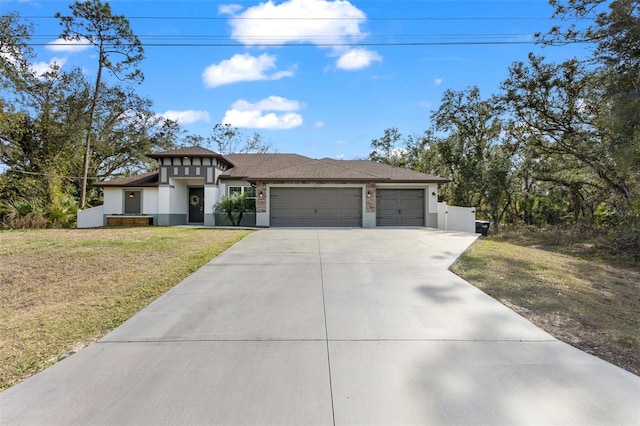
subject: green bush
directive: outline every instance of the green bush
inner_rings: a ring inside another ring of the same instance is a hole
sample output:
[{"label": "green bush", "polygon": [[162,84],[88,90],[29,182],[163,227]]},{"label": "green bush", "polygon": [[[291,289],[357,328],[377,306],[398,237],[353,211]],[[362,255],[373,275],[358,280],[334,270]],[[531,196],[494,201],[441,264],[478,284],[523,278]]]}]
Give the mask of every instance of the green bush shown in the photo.
[{"label": "green bush", "polygon": [[255,211],[255,204],[254,200],[247,197],[247,193],[235,193],[221,198],[219,202],[214,207],[214,213],[221,214],[225,214],[234,227],[239,225],[245,212]]}]

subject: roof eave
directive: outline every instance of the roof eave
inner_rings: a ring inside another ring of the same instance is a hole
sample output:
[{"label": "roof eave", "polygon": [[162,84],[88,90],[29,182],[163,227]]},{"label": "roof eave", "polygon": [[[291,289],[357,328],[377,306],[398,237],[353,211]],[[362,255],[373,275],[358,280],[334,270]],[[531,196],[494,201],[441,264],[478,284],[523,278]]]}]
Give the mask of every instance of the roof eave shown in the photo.
[{"label": "roof eave", "polygon": [[412,179],[373,178],[365,177],[341,178],[317,177],[294,177],[242,176],[237,176],[221,175],[220,178],[223,179],[244,180],[252,182],[260,181],[275,182],[296,182],[307,181],[330,182],[337,182],[341,183],[352,182],[364,182],[387,183],[410,183],[441,184],[450,182],[452,180],[444,179],[426,179],[422,180]]}]

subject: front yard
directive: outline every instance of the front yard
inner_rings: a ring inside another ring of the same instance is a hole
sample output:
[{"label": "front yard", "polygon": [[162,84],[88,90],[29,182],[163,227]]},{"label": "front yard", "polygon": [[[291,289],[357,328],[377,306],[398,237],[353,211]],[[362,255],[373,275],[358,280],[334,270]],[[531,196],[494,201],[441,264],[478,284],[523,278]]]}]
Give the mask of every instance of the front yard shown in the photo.
[{"label": "front yard", "polygon": [[0,391],[39,371],[106,334],[214,257],[247,235],[251,231],[150,227],[105,229],[0,231]]}]

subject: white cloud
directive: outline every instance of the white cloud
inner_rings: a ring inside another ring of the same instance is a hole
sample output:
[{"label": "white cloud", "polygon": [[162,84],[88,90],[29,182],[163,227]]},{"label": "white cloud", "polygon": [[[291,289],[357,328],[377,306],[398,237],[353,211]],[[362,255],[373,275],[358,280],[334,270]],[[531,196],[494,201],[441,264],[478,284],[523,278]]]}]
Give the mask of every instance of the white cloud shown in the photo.
[{"label": "white cloud", "polygon": [[233,16],[234,15],[238,12],[243,9],[243,6],[236,4],[229,4],[225,5],[220,5],[218,8],[218,13],[224,15],[229,15]]},{"label": "white cloud", "polygon": [[33,73],[37,76],[41,76],[47,72],[51,71],[53,67],[57,67],[61,68],[66,62],[68,58],[60,58],[54,57],[48,62],[44,62],[42,61],[30,64],[30,67]]},{"label": "white cloud", "polygon": [[[230,19],[230,24],[232,28],[232,38],[247,45],[268,44],[278,44],[308,42],[318,45],[329,43],[337,43],[362,38],[366,35],[361,31],[360,26],[366,19],[364,12],[352,5],[347,1],[309,0],[289,0],[277,4],[270,0],[264,3],[251,7]],[[304,20],[303,17],[312,17]],[[319,17],[324,19],[313,19]]]},{"label": "white cloud", "polygon": [[269,0],[235,14],[239,9],[223,8],[224,14],[233,15],[229,20],[232,38],[248,46],[263,45],[284,45],[288,43],[308,43],[332,49],[332,56],[342,56],[339,60],[338,68],[351,70],[363,68],[382,59],[378,53],[360,49],[355,52],[349,51],[344,54],[344,48],[338,46],[363,40],[368,34],[360,28],[366,21],[366,14],[346,0],[287,0],[278,4]]},{"label": "white cloud", "polygon": [[[391,149],[390,156],[392,158],[400,158],[407,153],[407,150],[401,147],[396,147]],[[385,156],[387,155],[386,151],[375,149],[374,152],[381,156]]]},{"label": "white cloud", "polygon": [[337,160],[343,160],[345,158],[345,154],[343,153],[336,155],[335,158]]},{"label": "white cloud", "polygon": [[373,62],[378,62],[382,61],[382,57],[377,52],[368,50],[363,48],[354,48],[341,55],[336,64],[338,68],[346,70],[355,70],[367,67]]},{"label": "white cloud", "polygon": [[0,49],[5,48],[7,49],[4,51],[0,50],[0,58],[12,65],[17,65],[18,61],[22,56],[18,53],[20,52],[15,52],[9,51],[9,49],[4,46],[0,46]]},{"label": "white cloud", "polygon": [[266,110],[269,111],[298,111],[302,106],[299,101],[291,100],[277,96],[269,96],[269,97],[261,100],[256,103],[250,103],[242,99],[235,102],[231,108],[241,111]]},{"label": "white cloud", "polygon": [[251,103],[245,100],[241,99],[235,102],[232,106],[230,110],[226,111],[224,118],[221,122],[227,124],[240,128],[275,129],[288,129],[300,126],[303,122],[303,117],[299,114],[295,112],[302,108],[302,104],[298,101],[288,99],[276,96],[271,96],[255,103]]},{"label": "white cloud", "polygon": [[325,123],[324,121],[319,121],[315,123],[314,122],[314,127],[319,128],[320,128],[324,127]]},{"label": "white cloud", "polygon": [[76,40],[65,40],[60,38],[51,42],[47,43],[46,48],[48,50],[56,52],[64,52],[75,53],[91,48],[87,39],[83,38]]},{"label": "white cloud", "polygon": [[391,150],[391,156],[395,158],[400,158],[407,153],[407,150],[401,147],[396,147]]},{"label": "white cloud", "polygon": [[278,80],[285,77],[290,77],[294,75],[293,70],[283,70],[270,73],[270,71],[276,68],[276,57],[265,53],[257,57],[247,54],[237,54],[229,59],[221,61],[220,63],[211,65],[205,69],[202,75],[203,81],[206,87],[213,88],[227,84],[244,81],[271,80]]},{"label": "white cloud", "polygon": [[442,78],[435,78],[433,82],[433,86],[436,87],[440,86],[442,83],[443,82]]},{"label": "white cloud", "polygon": [[210,116],[207,111],[185,110],[183,111],[169,110],[159,115],[165,118],[175,121],[181,124],[190,124],[195,122],[202,121],[209,123],[210,121]]}]

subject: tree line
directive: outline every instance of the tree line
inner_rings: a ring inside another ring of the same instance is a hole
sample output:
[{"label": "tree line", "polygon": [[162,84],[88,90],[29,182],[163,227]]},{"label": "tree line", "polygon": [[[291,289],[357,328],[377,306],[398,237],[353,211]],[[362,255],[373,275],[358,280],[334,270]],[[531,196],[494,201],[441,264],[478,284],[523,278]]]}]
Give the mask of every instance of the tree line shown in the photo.
[{"label": "tree line", "polygon": [[139,95],[135,88],[145,80],[141,67],[144,51],[139,39],[133,32],[126,17],[113,13],[109,4],[96,0],[73,2],[68,13],[55,14],[61,26],[60,38],[68,42],[87,43],[95,52],[96,66],[90,77],[79,67],[66,71],[54,64],[43,74],[31,67],[36,55],[30,45],[34,25],[15,12],[0,16],[0,227],[31,227],[74,226],[77,209],[102,204],[102,193],[90,183],[106,179],[151,170],[155,164],[146,156],[149,152],[196,144],[214,149],[221,153],[269,150],[270,146],[258,132],[248,136],[230,125],[216,125],[208,137],[185,134],[177,122],[161,117],[154,112],[152,101]]},{"label": "tree line", "polygon": [[403,137],[397,128],[386,129],[382,137],[372,140],[370,159],[449,178],[452,182],[441,187],[440,198],[450,204],[477,207],[479,216],[491,220],[494,231],[503,223],[537,226],[556,225],[584,225],[600,227],[611,232],[614,244],[621,249],[640,251],[640,1],[615,0],[610,3],[599,0],[552,0],[556,17],[565,22],[589,23],[584,26],[557,26],[536,35],[538,42],[545,44],[590,43],[595,47],[589,57],[569,59],[560,63],[549,62],[544,57],[530,54],[527,61],[512,63],[497,93],[484,97],[477,87],[444,93],[440,105],[430,116],[431,127],[422,134]]}]

